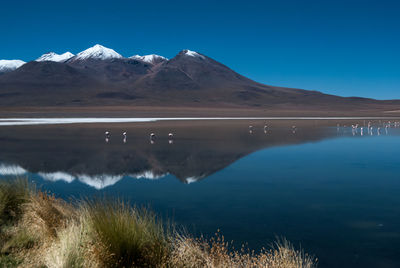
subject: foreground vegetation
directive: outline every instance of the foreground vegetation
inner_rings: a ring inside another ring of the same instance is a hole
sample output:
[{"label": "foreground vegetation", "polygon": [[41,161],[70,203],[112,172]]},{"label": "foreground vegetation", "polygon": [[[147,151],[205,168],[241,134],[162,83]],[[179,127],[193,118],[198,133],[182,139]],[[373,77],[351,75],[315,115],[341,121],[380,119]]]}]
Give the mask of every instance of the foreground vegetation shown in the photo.
[{"label": "foreground vegetation", "polygon": [[178,232],[168,224],[163,223],[156,215],[148,210],[135,208],[118,201],[79,201],[74,204],[70,204],[56,198],[52,195],[38,190],[24,180],[17,181],[0,181],[0,267],[75,267],[211,267],[256,267],[303,268],[316,267],[316,259],[294,248],[287,240],[278,241],[271,249],[265,249],[258,253],[248,251],[243,249],[234,251],[219,233],[212,239],[208,240],[203,238],[197,239]]}]

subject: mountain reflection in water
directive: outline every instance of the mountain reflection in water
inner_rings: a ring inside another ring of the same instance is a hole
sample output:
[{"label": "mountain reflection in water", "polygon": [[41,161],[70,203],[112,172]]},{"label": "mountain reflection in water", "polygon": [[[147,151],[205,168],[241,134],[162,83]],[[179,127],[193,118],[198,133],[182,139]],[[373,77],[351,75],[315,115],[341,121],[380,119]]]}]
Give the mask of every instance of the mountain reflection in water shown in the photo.
[{"label": "mountain reflection in water", "polygon": [[[342,122],[340,129],[328,126],[337,124],[317,120],[310,122],[285,120],[280,122],[255,121],[251,122],[209,122],[204,123],[170,122],[139,124],[107,124],[67,126],[34,126],[2,127],[0,137],[0,175],[11,175],[18,176],[33,172],[48,181],[64,181],[69,183],[76,180],[98,189],[113,185],[125,177],[140,179],[159,179],[171,174],[184,183],[192,183],[204,178],[228,166],[239,159],[256,151],[270,147],[311,142],[341,135],[355,135],[354,130],[348,127],[350,123]],[[104,129],[110,133],[105,140]],[[155,138],[150,138],[149,133],[155,133]],[[171,131],[175,134],[172,138],[168,136]],[[126,130],[127,138],[122,135]]]},{"label": "mountain reflection in water", "polygon": [[[204,178],[224,168],[239,159],[255,151],[273,146],[301,143],[315,141],[336,135],[335,131],[313,125],[309,123],[303,127],[299,127],[295,134],[290,123],[283,125],[269,125],[265,129],[265,122],[250,122],[253,126],[254,130],[250,133],[247,122],[233,123],[215,123],[189,125],[181,122],[170,127],[168,122],[142,124],[79,126],[56,126],[2,127],[0,137],[0,174],[5,175],[22,175],[26,173],[35,173],[46,180],[71,182],[76,180],[99,189],[115,184],[124,177],[151,179],[159,179],[169,174],[173,175],[183,183],[191,183]],[[110,131],[109,142],[105,141],[104,130]],[[124,144],[123,131],[127,131],[127,138]],[[156,133],[154,140],[149,138],[150,133]],[[174,134],[173,138],[167,137],[170,132]]]}]

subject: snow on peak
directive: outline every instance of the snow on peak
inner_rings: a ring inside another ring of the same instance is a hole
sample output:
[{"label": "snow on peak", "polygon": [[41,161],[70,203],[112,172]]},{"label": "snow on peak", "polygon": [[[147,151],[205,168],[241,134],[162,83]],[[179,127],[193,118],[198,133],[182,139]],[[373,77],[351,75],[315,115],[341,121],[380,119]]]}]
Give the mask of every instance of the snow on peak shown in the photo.
[{"label": "snow on peak", "polygon": [[183,53],[184,51],[184,55],[190,56],[192,57],[196,57],[204,59],[205,57],[202,55],[194,51],[188,50],[184,50]]},{"label": "snow on peak", "polygon": [[12,71],[18,68],[24,64],[25,64],[25,62],[21,60],[0,60],[0,72],[5,72]]},{"label": "snow on peak", "polygon": [[98,44],[96,44],[96,45],[83,51],[79,53],[75,56],[75,60],[96,59],[104,60],[108,59],[117,58],[123,58],[120,54],[113,50],[114,49],[107,48]]},{"label": "snow on peak", "polygon": [[53,52],[49,52],[49,53],[44,54],[35,61],[49,61],[60,62],[64,62],[73,57],[75,55],[69,52],[68,52],[61,54],[62,55]]},{"label": "snow on peak", "polygon": [[142,56],[138,55],[135,55],[131,57],[130,58],[134,59],[139,60],[150,63],[155,63],[160,61],[164,61],[168,60],[168,59],[162,56],[154,54],[149,54],[151,55],[146,55]]}]

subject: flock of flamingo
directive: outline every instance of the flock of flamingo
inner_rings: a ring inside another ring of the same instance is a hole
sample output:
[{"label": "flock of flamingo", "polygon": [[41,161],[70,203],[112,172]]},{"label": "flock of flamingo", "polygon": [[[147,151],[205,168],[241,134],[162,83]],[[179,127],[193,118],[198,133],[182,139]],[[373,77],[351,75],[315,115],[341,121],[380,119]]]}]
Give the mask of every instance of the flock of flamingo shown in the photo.
[{"label": "flock of flamingo", "polygon": [[[269,128],[267,124],[265,124],[263,130],[265,134],[267,133]],[[297,128],[294,124],[291,128],[292,133],[296,133],[297,129]],[[252,134],[254,129],[252,125],[249,125],[249,133]]]},{"label": "flock of flamingo", "polygon": [[[374,128],[369,120],[367,126],[364,120],[364,127],[360,127],[358,123],[356,124],[352,124],[351,127],[352,135],[354,136],[358,134],[358,130],[360,130],[360,136],[367,135],[373,135]],[[400,121],[390,122],[392,121],[384,122],[379,121],[379,125],[376,128],[376,134],[381,135],[382,128],[384,129],[386,134],[388,134],[388,128],[394,127],[396,128],[400,127]],[[156,139],[156,134],[151,132],[149,136],[150,140],[150,144],[154,144]],[[168,135],[168,139],[169,145],[173,143],[174,134],[171,131]],[[111,135],[110,131],[105,131],[105,140],[107,143],[110,141]],[[125,130],[122,134],[123,138],[123,143],[127,143],[127,133]],[[250,124],[248,128],[251,135],[254,131],[254,127]],[[294,124],[291,128],[292,133],[295,134],[297,130],[297,128]],[[264,133],[266,134],[269,128],[266,123],[263,128]],[[341,126],[337,123],[337,127],[338,133]],[[347,126],[343,124],[343,128],[347,129]],[[364,133],[364,131],[365,130],[368,132]]]},{"label": "flock of flamingo", "polygon": [[[108,143],[110,140],[111,136],[111,132],[109,131],[105,131],[105,141]],[[155,142],[156,137],[155,133],[150,133],[149,137],[150,139],[150,143],[154,144]],[[169,133],[168,136],[169,141],[168,139],[169,144],[171,144],[173,143],[173,139],[174,135],[173,133]],[[127,133],[125,130],[122,134],[123,138],[123,143],[126,143],[127,141]]]},{"label": "flock of flamingo", "polygon": [[[366,135],[374,135],[374,127],[373,127],[371,122],[369,121],[367,125],[366,125],[364,121],[364,127],[359,127],[359,124],[352,124],[351,127],[352,135],[354,136],[358,134],[358,130],[360,130],[360,134],[361,136]],[[399,121],[391,122],[392,121],[385,122],[379,121],[379,123],[377,127],[376,128],[376,135],[381,135],[381,130],[384,128],[386,136],[388,133],[388,129],[392,127],[396,128],[400,127],[400,123]],[[337,129],[339,133],[340,128],[340,124],[337,124]],[[364,131],[365,130],[368,132],[364,133]],[[346,128],[346,125],[342,126]]]}]

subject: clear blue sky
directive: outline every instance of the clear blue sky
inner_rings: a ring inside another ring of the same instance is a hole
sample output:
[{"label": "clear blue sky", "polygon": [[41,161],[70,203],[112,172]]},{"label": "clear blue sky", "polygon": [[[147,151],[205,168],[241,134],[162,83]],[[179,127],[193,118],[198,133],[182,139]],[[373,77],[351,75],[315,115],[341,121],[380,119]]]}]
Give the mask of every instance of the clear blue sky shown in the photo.
[{"label": "clear blue sky", "polygon": [[303,0],[293,1],[278,0],[272,1],[216,1],[160,1],[132,1],[90,1],[78,0],[60,1],[37,1],[5,1],[1,2],[0,59],[12,59],[33,60],[48,51],[77,53],[97,43],[114,49],[124,56],[155,53],[171,58],[183,49],[195,50],[211,57],[227,65],[236,71],[257,81],[268,84],[316,90],[344,96],[361,96],[381,99],[400,98],[400,1],[341,0],[333,1],[324,0],[312,1]]}]

